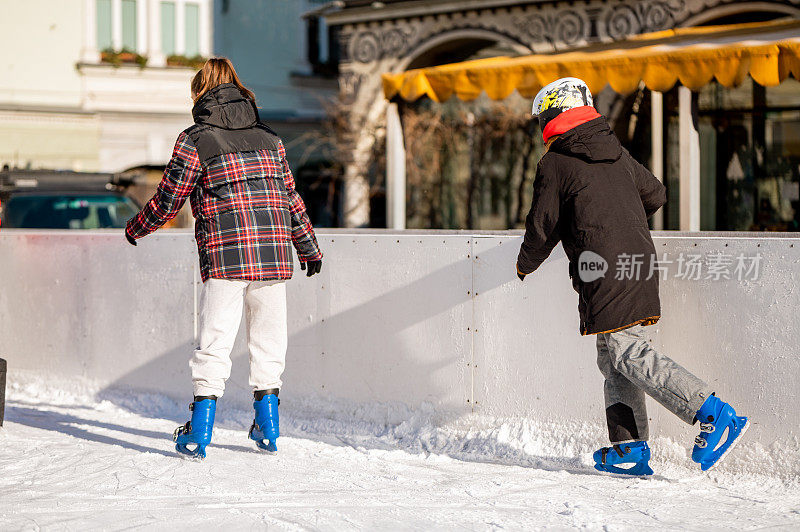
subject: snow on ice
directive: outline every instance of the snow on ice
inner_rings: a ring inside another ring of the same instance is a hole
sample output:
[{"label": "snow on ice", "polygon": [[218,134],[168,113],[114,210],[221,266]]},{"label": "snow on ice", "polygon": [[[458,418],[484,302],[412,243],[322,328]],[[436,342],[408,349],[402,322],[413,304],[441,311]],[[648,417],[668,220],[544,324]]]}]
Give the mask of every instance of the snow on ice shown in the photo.
[{"label": "snow on ice", "polygon": [[446,420],[426,410],[398,413],[406,421],[390,426],[357,421],[372,418],[363,410],[395,408],[387,405],[361,406],[343,405],[337,417],[315,415],[314,404],[284,404],[278,455],[259,454],[246,437],[253,413],[220,406],[208,459],[199,463],[181,459],[174,451],[170,433],[189,416],[187,407],[168,398],[144,394],[57,389],[33,378],[10,383],[5,426],[0,432],[0,530],[242,529],[317,530],[587,529],[591,530],[676,529],[800,529],[800,477],[796,454],[778,449],[765,450],[744,442],[714,473],[702,474],[687,457],[691,442],[653,441],[655,476],[649,479],[621,478],[595,472],[591,466],[591,453],[604,439],[602,426],[477,418]]}]

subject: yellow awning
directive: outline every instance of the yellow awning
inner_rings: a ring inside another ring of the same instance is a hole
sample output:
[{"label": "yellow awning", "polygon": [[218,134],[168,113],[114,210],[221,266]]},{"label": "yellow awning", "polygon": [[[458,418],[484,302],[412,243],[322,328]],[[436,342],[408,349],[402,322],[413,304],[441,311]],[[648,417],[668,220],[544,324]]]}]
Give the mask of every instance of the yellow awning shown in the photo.
[{"label": "yellow awning", "polygon": [[600,45],[565,53],[530,55],[516,58],[500,57],[414,70],[398,74],[383,74],[384,95],[389,99],[399,96],[411,102],[425,95],[437,102],[444,102],[454,95],[465,101],[476,99],[483,91],[493,100],[506,99],[515,89],[524,97],[532,99],[541,87],[561,77],[572,76],[585,80],[592,92],[597,93],[607,85],[619,93],[626,94],[636,89],[641,81],[652,90],[667,91],[679,81],[691,90],[698,90],[714,79],[726,87],[739,85],[748,74],[758,83],[765,86],[778,85],[790,75],[800,80],[800,20],[677,29],[636,36],[624,41]]}]

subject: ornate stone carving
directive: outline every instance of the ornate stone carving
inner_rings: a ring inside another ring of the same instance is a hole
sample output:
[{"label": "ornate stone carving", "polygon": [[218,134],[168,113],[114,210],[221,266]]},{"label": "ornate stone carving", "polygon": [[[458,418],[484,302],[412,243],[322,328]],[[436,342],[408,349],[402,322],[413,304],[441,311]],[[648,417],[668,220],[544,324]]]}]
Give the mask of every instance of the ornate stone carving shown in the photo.
[{"label": "ornate stone carving", "polygon": [[339,86],[340,96],[344,104],[345,103],[352,103],[356,98],[359,92],[363,79],[363,75],[352,71],[346,71],[339,74]]},{"label": "ornate stone carving", "polygon": [[402,59],[427,42],[446,32],[468,29],[473,29],[493,33],[537,51],[561,50],[594,41],[619,40],[635,34],[675,27],[703,12],[726,6],[751,4],[753,9],[769,9],[770,4],[778,6],[798,6],[800,0],[763,0],[759,1],[723,0],[588,0],[581,3],[575,2],[565,7],[564,3],[548,2],[529,3],[516,10],[472,9],[459,14],[447,13],[434,17],[391,18],[369,26],[352,25],[343,28],[338,37],[341,64],[353,63],[368,64],[383,60]]},{"label": "ornate stone carving", "polygon": [[674,27],[678,17],[686,11],[686,0],[651,0],[635,3],[619,3],[605,12],[605,25],[608,36],[615,40],[623,39],[631,35]]},{"label": "ornate stone carving", "polygon": [[360,63],[370,63],[388,57],[401,57],[407,49],[416,32],[412,30],[408,30],[398,26],[396,27],[381,28],[377,31],[369,30],[363,30],[356,33],[350,40],[350,52],[347,56]]},{"label": "ornate stone carving", "polygon": [[339,60],[341,64],[346,64],[351,62],[352,60],[350,53],[350,44],[354,33],[347,31],[339,31],[337,34],[337,42],[339,53]]},{"label": "ornate stone carving", "polygon": [[384,33],[382,39],[382,50],[384,54],[389,56],[402,55],[407,49],[411,40],[413,39],[415,32],[411,31],[407,31],[400,28],[391,28]]},{"label": "ornate stone carving", "polygon": [[370,31],[358,33],[353,40],[352,49],[352,56],[355,61],[362,63],[369,63],[378,60],[382,55],[380,40],[377,34]]},{"label": "ornate stone carving", "polygon": [[515,25],[533,44],[547,43],[557,48],[575,45],[586,41],[589,36],[590,22],[585,11],[580,11],[573,9],[566,9],[558,11],[543,11],[531,14],[517,19]]}]

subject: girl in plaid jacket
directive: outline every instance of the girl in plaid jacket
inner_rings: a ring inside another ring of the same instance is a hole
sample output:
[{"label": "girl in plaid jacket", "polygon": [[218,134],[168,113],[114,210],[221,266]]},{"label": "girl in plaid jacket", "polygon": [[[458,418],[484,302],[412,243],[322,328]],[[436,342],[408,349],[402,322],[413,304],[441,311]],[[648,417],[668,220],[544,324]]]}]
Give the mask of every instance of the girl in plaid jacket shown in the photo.
[{"label": "girl in plaid jacket", "polygon": [[210,443],[217,397],[221,397],[231,370],[230,356],[244,307],[246,311],[250,362],[250,383],[254,391],[255,420],[249,434],[259,448],[274,452],[278,431],[278,397],[288,341],[287,334],[285,282],[293,273],[291,244],[296,248],[301,265],[309,277],[321,270],[322,256],[303,202],[297,193],[281,139],[259,119],[253,93],[242,85],[229,59],[212,57],[194,77],[191,84],[194,125],[179,134],[171,159],[153,198],[127,223],[126,236],[131,245],[175,217],[188,197],[194,217],[203,286],[199,314],[199,344],[190,362],[194,392],[191,421],[175,430],[176,450],[199,459],[205,458],[205,447]]}]

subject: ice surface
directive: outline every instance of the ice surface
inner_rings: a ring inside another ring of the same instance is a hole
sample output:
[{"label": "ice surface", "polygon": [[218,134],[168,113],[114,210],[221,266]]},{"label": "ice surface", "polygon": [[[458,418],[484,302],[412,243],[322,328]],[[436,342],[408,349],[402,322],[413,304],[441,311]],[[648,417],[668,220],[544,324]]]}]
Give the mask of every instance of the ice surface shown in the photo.
[{"label": "ice surface", "polygon": [[277,456],[259,454],[246,437],[252,412],[226,408],[222,400],[207,460],[200,463],[183,460],[172,449],[171,432],[188,418],[187,406],[159,396],[85,389],[64,391],[32,378],[10,383],[5,427],[0,430],[0,530],[178,529],[407,530],[582,528],[594,530],[800,528],[800,483],[796,454],[762,450],[744,443],[716,471],[705,475],[687,459],[690,442],[652,441],[656,476],[650,479],[618,478],[593,471],[590,454],[603,440],[602,426],[478,418],[444,419],[425,410],[391,413],[406,420],[396,426],[357,421],[378,418],[381,410],[403,408],[389,405],[342,405],[337,416],[320,416],[314,402],[282,405],[282,436]]}]

